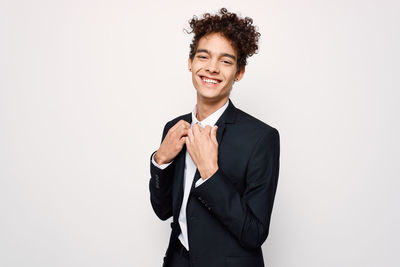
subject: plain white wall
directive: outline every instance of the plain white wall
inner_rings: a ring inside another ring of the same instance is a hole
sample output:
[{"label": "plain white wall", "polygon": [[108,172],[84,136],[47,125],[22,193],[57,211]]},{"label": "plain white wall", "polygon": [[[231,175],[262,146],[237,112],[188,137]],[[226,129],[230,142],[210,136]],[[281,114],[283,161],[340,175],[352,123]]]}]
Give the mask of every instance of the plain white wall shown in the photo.
[{"label": "plain white wall", "polygon": [[399,137],[400,5],[398,1],[347,0],[261,1],[140,1],[46,1],[0,0],[0,266],[75,266],[160,266],[170,232],[169,222],[159,221],[149,204],[149,155],[158,148],[164,123],[174,117],[191,111],[196,97],[186,65],[191,37],[182,32],[191,16],[224,7],[254,19],[262,34],[259,54],[251,58],[244,79],[235,86],[231,97],[235,105],[278,129],[281,135],[281,170],[269,237],[263,247],[266,264],[271,267],[346,267],[399,266],[398,248],[399,230]]}]

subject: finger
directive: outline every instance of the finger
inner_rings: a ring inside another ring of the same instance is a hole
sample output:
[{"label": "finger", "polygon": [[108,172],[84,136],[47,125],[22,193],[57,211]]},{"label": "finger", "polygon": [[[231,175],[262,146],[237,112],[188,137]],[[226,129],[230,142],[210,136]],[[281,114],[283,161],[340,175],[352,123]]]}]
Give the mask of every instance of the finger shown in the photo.
[{"label": "finger", "polygon": [[172,126],[170,130],[174,130],[178,128],[183,122],[182,121],[184,120],[181,120],[179,121]]},{"label": "finger", "polygon": [[213,126],[211,130],[211,135],[210,133],[212,141],[216,144],[218,144],[218,142],[216,136],[217,131],[218,127],[219,126]]},{"label": "finger", "polygon": [[200,126],[198,124],[194,124],[192,127],[192,131],[194,136],[199,135],[200,133],[200,128],[199,130]]},{"label": "finger", "polygon": [[194,130],[190,129],[189,128],[188,133],[187,135],[190,142],[194,142],[194,136],[193,131]]},{"label": "finger", "polygon": [[203,134],[204,134],[208,136],[210,136],[211,128],[211,126],[207,125],[204,129]]},{"label": "finger", "polygon": [[183,137],[185,141],[186,147],[186,148],[189,153],[190,154],[192,147],[192,143],[190,142],[190,138],[188,137]]},{"label": "finger", "polygon": [[190,128],[191,124],[186,121],[182,120],[181,121],[180,127],[185,128],[183,129],[187,129]]},{"label": "finger", "polygon": [[174,130],[172,134],[173,134],[174,138],[179,140],[182,136],[186,136],[187,134],[187,130],[189,129],[183,127],[185,127],[182,123],[181,126],[179,126]]},{"label": "finger", "polygon": [[187,137],[186,136],[182,136],[184,137],[181,137],[178,143],[181,149],[181,146],[182,148],[184,144],[186,144],[187,140],[186,142]]},{"label": "finger", "polygon": [[190,125],[187,121],[183,120],[179,120],[170,130],[174,130],[173,131],[179,128],[189,128],[190,126]]},{"label": "finger", "polygon": [[182,136],[187,136],[188,132],[189,129],[183,128],[182,128],[178,131],[180,132],[177,132],[179,138],[184,137]]}]

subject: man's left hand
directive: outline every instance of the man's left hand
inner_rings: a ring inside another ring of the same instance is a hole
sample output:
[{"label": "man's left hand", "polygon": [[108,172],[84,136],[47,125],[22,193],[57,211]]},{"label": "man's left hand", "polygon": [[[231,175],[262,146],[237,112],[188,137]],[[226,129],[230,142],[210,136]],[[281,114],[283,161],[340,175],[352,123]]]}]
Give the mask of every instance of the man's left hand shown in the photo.
[{"label": "man's left hand", "polygon": [[194,124],[191,129],[188,130],[188,135],[185,142],[188,151],[193,161],[197,167],[199,171],[201,178],[204,180],[212,176],[218,169],[218,143],[216,138],[217,126],[212,127],[208,125],[204,128],[196,124]]}]

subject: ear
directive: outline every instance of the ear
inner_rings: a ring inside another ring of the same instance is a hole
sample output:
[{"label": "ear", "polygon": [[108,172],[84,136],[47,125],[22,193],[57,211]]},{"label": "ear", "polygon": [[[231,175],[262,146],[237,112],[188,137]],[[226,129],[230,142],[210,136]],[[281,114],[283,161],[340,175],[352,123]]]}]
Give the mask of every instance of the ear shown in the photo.
[{"label": "ear", "polygon": [[191,73],[192,65],[192,61],[190,57],[188,59],[188,69]]},{"label": "ear", "polygon": [[241,80],[245,72],[245,68],[244,66],[240,68],[235,75],[235,82],[237,82]]}]

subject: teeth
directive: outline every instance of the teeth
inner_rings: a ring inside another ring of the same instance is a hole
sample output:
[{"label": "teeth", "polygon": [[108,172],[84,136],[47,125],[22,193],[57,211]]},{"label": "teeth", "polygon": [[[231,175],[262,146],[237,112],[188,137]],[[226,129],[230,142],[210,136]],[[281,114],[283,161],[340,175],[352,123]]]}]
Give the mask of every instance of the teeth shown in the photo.
[{"label": "teeth", "polygon": [[203,78],[203,81],[210,84],[217,84],[218,82],[217,81],[205,78]]}]

